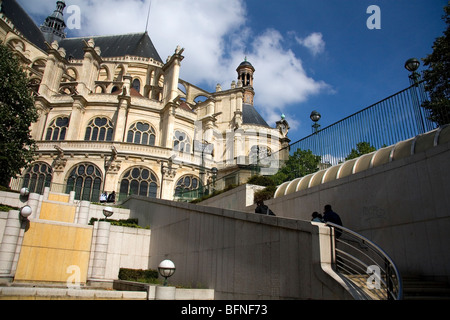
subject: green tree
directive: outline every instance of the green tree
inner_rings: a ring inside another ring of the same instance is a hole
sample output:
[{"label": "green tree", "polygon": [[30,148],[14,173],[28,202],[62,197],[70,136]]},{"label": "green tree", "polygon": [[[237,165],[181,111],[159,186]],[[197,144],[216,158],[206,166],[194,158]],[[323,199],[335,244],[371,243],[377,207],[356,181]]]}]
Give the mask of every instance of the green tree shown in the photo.
[{"label": "green tree", "polygon": [[267,200],[273,197],[278,185],[315,172],[319,170],[319,165],[322,157],[313,154],[311,150],[307,150],[297,149],[292,156],[291,154],[287,161],[278,171],[275,175],[266,177],[260,176],[254,176],[249,179],[247,183],[265,186],[265,189],[255,192],[254,201],[263,200]]},{"label": "green tree", "polygon": [[30,134],[30,125],[38,119],[38,115],[30,92],[27,87],[28,79],[19,62],[12,54],[8,48],[0,44],[0,185],[8,185],[10,178],[14,177],[25,167],[31,163],[36,147],[35,143]]},{"label": "green tree", "polygon": [[425,81],[425,90],[429,93],[430,101],[425,101],[421,106],[430,111],[430,119],[442,126],[450,122],[450,38],[450,1],[444,8],[445,14],[443,18],[447,25],[446,31],[444,31],[444,35],[436,39],[433,46],[433,52],[425,58],[423,59],[424,65],[429,68],[423,72],[423,77]]},{"label": "green tree", "polygon": [[297,149],[292,156],[291,154],[288,159],[284,165],[272,178],[276,185],[278,185],[284,182],[296,179],[315,172],[319,170],[319,166],[321,159],[321,157],[313,154],[311,150],[307,150]]},{"label": "green tree", "polygon": [[361,156],[365,154],[372,153],[370,152],[376,151],[376,148],[370,145],[370,143],[366,142],[361,142],[356,144],[356,149],[352,149],[352,150],[349,155],[345,158],[345,160],[349,160],[360,157]]}]

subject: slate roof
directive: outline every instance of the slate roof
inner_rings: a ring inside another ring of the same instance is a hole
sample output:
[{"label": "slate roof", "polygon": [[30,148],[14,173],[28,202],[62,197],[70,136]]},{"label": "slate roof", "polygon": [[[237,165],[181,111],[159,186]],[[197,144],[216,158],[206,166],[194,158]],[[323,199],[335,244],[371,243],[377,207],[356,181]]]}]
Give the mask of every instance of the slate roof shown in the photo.
[{"label": "slate roof", "polygon": [[30,41],[34,44],[41,49],[45,51],[47,48],[45,44],[45,39],[40,29],[39,28],[25,11],[15,0],[8,0],[6,1],[2,1],[1,8],[1,12],[10,20],[11,20],[17,30],[18,30]]},{"label": "slate roof", "polygon": [[242,116],[243,118],[243,124],[252,124],[259,125],[267,127],[270,127],[267,123],[252,105],[247,104],[243,104]]},{"label": "slate roof", "polygon": [[[65,49],[68,57],[71,56],[77,59],[83,59],[84,55],[84,45],[83,40],[95,39],[95,46],[101,47],[101,57],[122,57],[128,55],[148,58],[152,58],[157,61],[163,62],[155,48],[147,32],[118,35],[75,38],[66,38],[58,44]],[[47,50],[44,36],[40,29],[22,7],[18,4],[16,0],[2,0],[1,12],[5,14],[13,23],[18,30],[31,42],[46,52]]]},{"label": "slate roof", "polygon": [[119,35],[72,38],[65,38],[58,44],[66,50],[67,57],[71,56],[76,59],[83,59],[84,55],[84,50],[83,52],[84,45],[83,40],[88,41],[93,38],[96,47],[100,47],[101,51],[101,56],[106,58],[111,57],[120,57],[128,55],[148,58],[152,58],[157,61],[162,62],[162,61],[151,40],[147,32],[143,33],[139,33]]}]

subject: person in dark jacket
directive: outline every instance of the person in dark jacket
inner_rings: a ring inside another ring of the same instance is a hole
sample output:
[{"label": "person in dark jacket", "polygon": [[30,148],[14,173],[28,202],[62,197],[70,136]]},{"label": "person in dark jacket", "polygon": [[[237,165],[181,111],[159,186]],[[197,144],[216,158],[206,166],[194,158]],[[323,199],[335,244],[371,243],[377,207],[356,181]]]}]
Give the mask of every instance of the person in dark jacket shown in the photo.
[{"label": "person in dark jacket", "polygon": [[115,191],[114,191],[110,194],[109,195],[107,201],[109,203],[115,203],[116,199],[115,198],[116,193],[115,195]]},{"label": "person in dark jacket", "polygon": [[275,214],[269,209],[267,205],[266,206],[262,200],[261,200],[257,202],[257,207],[255,209],[255,213],[257,213],[267,215],[275,216]]},{"label": "person in dark jacket", "polygon": [[[331,205],[328,204],[324,206],[324,210],[323,221],[326,222],[330,222],[340,226],[343,226],[342,221],[339,215],[333,211]],[[342,233],[340,230],[336,230],[336,238],[338,238],[340,237]]]}]

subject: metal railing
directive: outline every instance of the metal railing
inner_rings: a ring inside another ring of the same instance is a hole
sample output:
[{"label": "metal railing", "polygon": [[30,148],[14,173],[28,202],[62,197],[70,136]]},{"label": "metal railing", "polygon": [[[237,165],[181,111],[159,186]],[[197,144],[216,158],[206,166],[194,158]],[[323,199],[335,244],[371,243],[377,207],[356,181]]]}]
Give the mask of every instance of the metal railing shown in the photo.
[{"label": "metal railing", "polygon": [[39,179],[26,179],[22,177],[17,177],[19,178],[11,179],[9,187],[10,189],[16,191],[20,191],[20,189],[24,187],[28,188],[30,193],[35,193],[43,195],[46,187],[50,188],[50,191],[55,193],[70,194],[71,190],[75,192],[75,200],[85,200],[93,202],[98,202],[100,197],[101,191],[100,189],[85,187],[76,186],[72,185],[62,184],[55,183],[49,180]]},{"label": "metal railing", "polygon": [[333,229],[335,234],[332,255],[332,260],[335,266],[337,272],[343,276],[365,292],[366,296],[373,299],[390,300],[401,300],[403,296],[403,289],[402,280],[398,269],[393,261],[386,252],[373,242],[361,235],[347,228],[328,222],[325,224]]},{"label": "metal railing", "polygon": [[347,156],[355,149],[358,143],[367,142],[376,149],[402,141],[435,129],[438,125],[430,119],[430,112],[420,106],[428,99],[423,80],[388,97],[307,136],[289,146],[291,156],[297,149],[310,150],[316,155],[321,156],[322,164],[334,165],[345,161]]}]

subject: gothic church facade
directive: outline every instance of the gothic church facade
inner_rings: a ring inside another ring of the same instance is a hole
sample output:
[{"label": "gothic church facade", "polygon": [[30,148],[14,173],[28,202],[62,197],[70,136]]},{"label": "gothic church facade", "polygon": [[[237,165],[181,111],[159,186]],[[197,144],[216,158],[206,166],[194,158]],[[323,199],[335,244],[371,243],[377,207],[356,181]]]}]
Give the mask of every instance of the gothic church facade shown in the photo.
[{"label": "gothic church facade", "polygon": [[77,38],[66,38],[64,16],[65,1],[57,1],[55,11],[38,27],[15,0],[0,0],[0,42],[9,47],[20,61],[29,78],[29,83],[40,118],[30,129],[38,147],[35,160],[15,182],[34,191],[50,184],[53,190],[63,192],[76,190],[78,199],[97,201],[102,190],[124,196],[131,194],[172,200],[177,198],[182,191],[211,188],[211,183],[251,165],[259,166],[265,175],[273,173],[287,156],[286,152],[276,152],[290,144],[287,135],[288,124],[284,118],[271,128],[255,109],[253,84],[255,69],[246,59],[237,68],[237,78],[226,90],[217,85],[215,92],[209,92],[179,78],[184,50],[178,47],[164,62],[160,57],[147,32],[131,34]]}]

